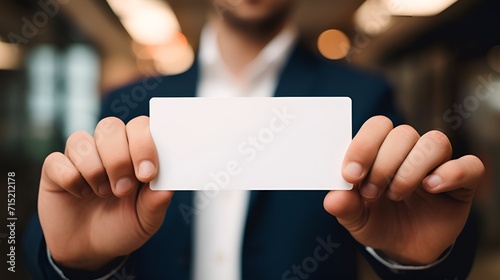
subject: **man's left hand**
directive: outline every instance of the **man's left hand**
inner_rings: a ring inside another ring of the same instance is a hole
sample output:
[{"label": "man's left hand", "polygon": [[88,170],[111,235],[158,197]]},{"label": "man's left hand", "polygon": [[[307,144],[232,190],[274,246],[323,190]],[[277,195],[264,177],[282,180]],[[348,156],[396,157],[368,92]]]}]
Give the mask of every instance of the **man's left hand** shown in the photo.
[{"label": "man's left hand", "polygon": [[440,131],[431,131],[421,136],[412,127],[404,125],[393,128],[392,122],[386,117],[377,116],[367,120],[353,140],[344,159],[342,174],[345,180],[355,185],[352,191],[332,191],[325,197],[324,206],[329,213],[337,217],[338,221],[347,229],[358,242],[381,251],[390,258],[403,264],[420,265],[432,263],[447,249],[451,246],[462,230],[468,217],[476,187],[484,171],[484,166],[477,157],[469,155],[451,161],[452,148],[448,138]]}]

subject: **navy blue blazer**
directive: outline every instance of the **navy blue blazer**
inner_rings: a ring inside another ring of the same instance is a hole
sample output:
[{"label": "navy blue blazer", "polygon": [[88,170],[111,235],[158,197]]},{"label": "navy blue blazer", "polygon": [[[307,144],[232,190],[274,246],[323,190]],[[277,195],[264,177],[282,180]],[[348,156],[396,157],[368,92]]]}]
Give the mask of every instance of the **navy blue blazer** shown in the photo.
[{"label": "navy blue blazer", "polygon": [[[293,280],[306,279],[356,279],[356,252],[358,248],[376,272],[384,279],[464,279],[470,270],[475,250],[475,226],[471,219],[446,260],[432,268],[424,271],[392,271],[381,264],[365,251],[364,247],[355,241],[347,231],[323,207],[324,191],[252,191],[244,235],[242,262],[242,280],[283,279]],[[293,52],[280,76],[275,96],[350,96],[353,106],[353,129],[355,133],[369,117],[379,114],[389,116],[398,123],[390,89],[386,82],[379,77],[336,63],[327,61],[298,46]],[[193,192],[179,192],[175,194],[167,213],[162,227],[145,245],[129,256],[123,269],[118,272],[116,279],[122,279],[126,276],[133,276],[137,279],[165,279],[188,280],[191,276],[193,244],[192,239],[193,218],[199,210],[192,204]],[[199,72],[197,62],[187,72],[177,75],[144,79],[114,91],[103,102],[102,117],[116,116],[126,122],[140,115],[149,115],[149,99],[153,97],[195,97]],[[38,220],[35,216],[25,237],[26,263],[36,279],[57,279],[55,272],[48,263],[44,241]],[[97,276],[79,271],[65,270],[66,273],[85,280]],[[116,262],[97,274],[111,269]]]}]

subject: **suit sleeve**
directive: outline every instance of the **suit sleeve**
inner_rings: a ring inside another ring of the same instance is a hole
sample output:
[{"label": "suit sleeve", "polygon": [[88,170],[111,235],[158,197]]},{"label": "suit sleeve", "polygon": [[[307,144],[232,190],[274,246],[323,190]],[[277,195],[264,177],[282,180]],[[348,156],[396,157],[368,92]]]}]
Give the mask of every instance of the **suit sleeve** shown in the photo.
[{"label": "suit sleeve", "polygon": [[127,279],[122,277],[128,275],[134,275],[135,268],[133,256],[122,257],[114,260],[97,271],[89,271],[77,270],[65,268],[54,263],[49,258],[39,219],[36,213],[29,222],[23,240],[23,247],[24,263],[29,273],[33,279],[69,279],[73,280],[88,279],[113,279],[113,277],[117,279]]},{"label": "suit sleeve", "polygon": [[371,256],[361,244],[359,244],[360,251],[379,276],[383,279],[411,279],[466,279],[472,267],[476,249],[478,234],[476,216],[473,211],[469,217],[467,222],[462,232],[457,239],[448,256],[439,263],[434,266],[424,270],[394,270],[389,268]]}]

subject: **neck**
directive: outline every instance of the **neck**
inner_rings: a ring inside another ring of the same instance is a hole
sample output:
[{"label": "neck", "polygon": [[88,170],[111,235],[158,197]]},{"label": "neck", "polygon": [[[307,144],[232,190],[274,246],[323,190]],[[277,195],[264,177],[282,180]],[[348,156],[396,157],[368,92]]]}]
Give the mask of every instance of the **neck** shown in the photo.
[{"label": "neck", "polygon": [[286,25],[286,21],[284,21],[271,30],[264,32],[252,32],[248,30],[242,29],[232,25],[226,21],[215,16],[212,15],[211,22],[215,27],[220,54],[224,63],[235,76],[241,76],[243,72],[247,67],[258,55],[265,47]]}]

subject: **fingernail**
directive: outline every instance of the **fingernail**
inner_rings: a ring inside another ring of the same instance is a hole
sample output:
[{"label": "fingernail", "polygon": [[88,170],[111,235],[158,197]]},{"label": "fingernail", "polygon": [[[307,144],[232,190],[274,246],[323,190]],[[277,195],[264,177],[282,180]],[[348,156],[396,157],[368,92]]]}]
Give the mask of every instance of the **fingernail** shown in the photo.
[{"label": "fingernail", "polygon": [[133,186],[132,185],[132,181],[128,178],[122,178],[118,180],[116,184],[116,190],[115,190],[118,195],[124,195],[128,193]]},{"label": "fingernail", "polygon": [[90,196],[92,192],[93,191],[89,188],[85,187],[81,192],[81,196],[85,198],[86,197]]},{"label": "fingernail", "polygon": [[428,186],[430,189],[434,189],[438,187],[443,181],[441,177],[442,176],[436,175],[430,175],[425,181],[425,182]]},{"label": "fingernail", "polygon": [[367,198],[368,199],[373,199],[377,197],[379,192],[378,187],[373,184],[369,183],[367,184],[363,184],[361,187],[360,191],[363,197]]},{"label": "fingernail", "polygon": [[345,173],[350,177],[355,178],[357,179],[361,177],[363,173],[363,168],[360,163],[355,162],[351,162],[347,164],[345,168]]},{"label": "fingernail", "polygon": [[155,170],[155,166],[154,165],[151,161],[147,160],[143,161],[139,164],[139,170],[138,175],[142,178],[148,178],[153,174]]},{"label": "fingernail", "polygon": [[99,193],[99,194],[104,195],[106,195],[110,193],[110,187],[109,189],[108,184],[103,184],[101,185],[100,185],[98,189]]}]

